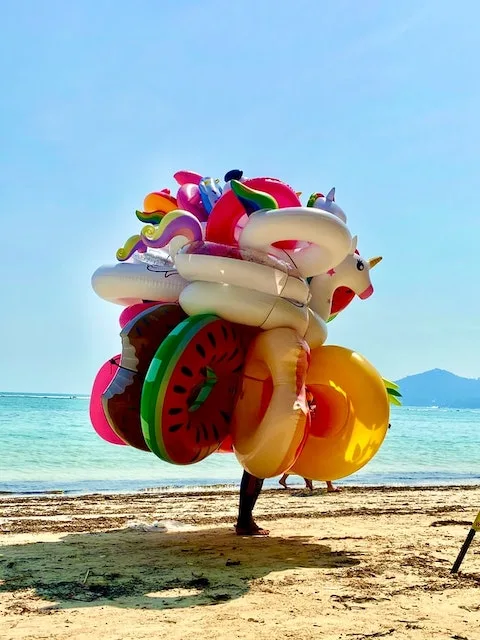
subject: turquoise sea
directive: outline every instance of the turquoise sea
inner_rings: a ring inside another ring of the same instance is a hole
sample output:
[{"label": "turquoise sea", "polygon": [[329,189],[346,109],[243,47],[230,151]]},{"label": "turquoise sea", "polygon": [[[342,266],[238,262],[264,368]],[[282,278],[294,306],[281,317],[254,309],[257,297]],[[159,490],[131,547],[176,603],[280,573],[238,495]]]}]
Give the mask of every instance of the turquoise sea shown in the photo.
[{"label": "turquoise sea", "polygon": [[[53,491],[76,492],[117,492],[162,487],[190,487],[217,484],[238,484],[242,472],[233,454],[214,454],[202,462],[188,467],[175,466],[163,462],[153,455],[125,447],[108,444],[98,437],[89,423],[88,398],[55,395],[17,394],[0,394],[0,493],[41,493]],[[405,485],[470,484],[480,482],[480,410],[464,410],[402,407],[392,409],[391,428],[377,456],[360,472],[336,483],[340,485]],[[292,476],[291,485],[302,485],[301,479]],[[275,486],[278,479],[272,479],[266,485]]]}]

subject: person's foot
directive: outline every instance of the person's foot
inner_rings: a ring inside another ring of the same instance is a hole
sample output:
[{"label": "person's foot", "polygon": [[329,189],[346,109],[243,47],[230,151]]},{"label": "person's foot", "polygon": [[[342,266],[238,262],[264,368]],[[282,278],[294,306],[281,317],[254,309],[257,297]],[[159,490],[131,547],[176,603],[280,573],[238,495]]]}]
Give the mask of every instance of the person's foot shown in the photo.
[{"label": "person's foot", "polygon": [[327,482],[327,493],[338,492],[342,491],[341,490],[340,488],[334,487],[332,483],[331,482]]},{"label": "person's foot", "polygon": [[285,488],[286,489],[288,489],[288,487],[286,483],[286,479],[285,481],[282,477],[279,481],[279,484]]},{"label": "person's foot", "polygon": [[252,518],[251,523],[247,526],[241,526],[237,524],[235,527],[236,535],[241,536],[268,536],[270,532],[269,531],[258,526]]},{"label": "person's foot", "polygon": [[314,489],[312,480],[309,480],[305,479],[306,488],[310,490],[311,491],[315,490]]}]

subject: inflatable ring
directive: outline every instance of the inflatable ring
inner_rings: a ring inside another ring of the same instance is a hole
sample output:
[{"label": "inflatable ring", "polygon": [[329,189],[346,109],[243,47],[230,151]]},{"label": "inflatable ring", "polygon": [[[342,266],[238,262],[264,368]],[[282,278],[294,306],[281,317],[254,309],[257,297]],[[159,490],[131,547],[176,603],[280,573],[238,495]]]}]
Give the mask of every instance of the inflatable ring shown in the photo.
[{"label": "inflatable ring", "polygon": [[265,330],[281,327],[288,327],[297,331],[300,336],[304,336],[308,329],[310,318],[309,309],[307,305],[295,301],[261,292],[248,288],[209,282],[198,282],[190,283],[182,292],[178,301],[186,313],[191,316],[198,314],[212,313],[228,321],[252,327],[258,327]]},{"label": "inflatable ring", "polygon": [[115,375],[103,394],[102,399],[103,408],[107,419],[114,432],[128,444],[135,448],[146,451],[150,451],[143,436],[140,419],[140,402],[143,384],[147,370],[158,347],[161,343],[176,326],[185,319],[185,314],[178,304],[162,304],[145,310],[128,323],[120,333],[122,344],[122,353],[120,362],[117,367]]},{"label": "inflatable ring", "polygon": [[371,364],[358,353],[339,346],[325,346],[311,351],[311,359],[307,377],[307,390],[312,394],[315,408],[311,416],[311,425],[307,439],[300,455],[289,471],[312,480],[334,480],[351,475],[368,463],[376,453],[384,440],[389,425],[389,403],[384,383],[381,376]]},{"label": "inflatable ring", "polygon": [[234,453],[232,436],[230,433],[222,442],[219,447],[216,453]]},{"label": "inflatable ring", "polygon": [[102,401],[102,395],[113,379],[117,372],[121,357],[122,356],[118,355],[104,363],[96,375],[91,392],[89,407],[89,413],[91,424],[98,435],[104,440],[112,444],[122,445],[126,444],[117,434],[112,428],[106,417]]},{"label": "inflatable ring", "polygon": [[148,370],[142,393],[141,406],[141,420],[144,437],[150,449],[163,460],[176,464],[185,465],[200,461],[215,451],[230,431],[230,423],[243,368],[245,346],[238,327],[212,315],[202,315],[188,318],[175,328],[163,342],[157,351]]},{"label": "inflatable ring", "polygon": [[202,202],[199,186],[196,184],[190,183],[181,185],[177,193],[177,197],[178,207],[195,215],[200,222],[204,222],[207,220],[208,214]]},{"label": "inflatable ring", "polygon": [[119,317],[119,322],[121,330],[122,329],[137,316],[141,313],[147,309],[157,305],[159,303],[153,302],[146,303],[141,303],[130,306],[124,308]]},{"label": "inflatable ring", "polygon": [[235,408],[232,426],[233,444],[236,456],[242,466],[251,474],[260,478],[274,477],[286,471],[296,459],[305,440],[308,410],[305,394],[305,379],[307,375],[309,348],[292,329],[278,328],[267,332],[260,333],[254,340],[247,355],[241,392]]},{"label": "inflatable ring", "polygon": [[180,293],[187,283],[178,273],[172,264],[166,262],[152,263],[140,261],[136,262],[124,262],[113,265],[104,265],[97,269],[92,277],[92,286],[96,294],[101,298],[119,305],[128,306],[148,301],[169,302],[177,302]]},{"label": "inflatable ring", "polygon": [[153,192],[147,195],[144,199],[144,203],[143,208],[145,213],[160,213],[164,215],[177,209],[178,207],[175,197],[171,196],[169,192],[165,191],[161,191],[159,192]]},{"label": "inflatable ring", "polygon": [[311,243],[307,246],[296,251],[285,250],[303,278],[325,273],[342,262],[349,253],[352,246],[352,237],[346,225],[335,215],[311,208],[298,207],[258,211],[251,216],[248,223],[241,232],[238,242],[239,246],[266,252],[272,252],[271,247],[282,239],[294,237],[299,241]]},{"label": "inflatable ring", "polygon": [[180,275],[187,281],[203,281],[234,285],[293,300],[306,304],[310,299],[311,295],[309,286],[292,265],[273,256],[260,252],[207,242],[196,241],[188,244],[175,256],[175,265]]},{"label": "inflatable ring", "polygon": [[321,318],[319,314],[314,311],[310,308],[308,308],[308,313],[309,321],[307,330],[303,337],[307,343],[310,349],[318,348],[324,344],[328,335],[327,323]]},{"label": "inflatable ring", "polygon": [[[228,190],[215,204],[208,219],[205,236],[208,241],[234,246],[238,244],[235,235],[235,230],[242,217],[246,215],[244,207],[232,191]],[[301,207],[301,203],[296,193],[291,187],[276,179],[263,177],[261,178],[252,178],[243,180],[242,183],[250,188],[265,192],[274,197],[280,207]],[[297,246],[295,241],[279,243],[279,248],[288,249]]]}]

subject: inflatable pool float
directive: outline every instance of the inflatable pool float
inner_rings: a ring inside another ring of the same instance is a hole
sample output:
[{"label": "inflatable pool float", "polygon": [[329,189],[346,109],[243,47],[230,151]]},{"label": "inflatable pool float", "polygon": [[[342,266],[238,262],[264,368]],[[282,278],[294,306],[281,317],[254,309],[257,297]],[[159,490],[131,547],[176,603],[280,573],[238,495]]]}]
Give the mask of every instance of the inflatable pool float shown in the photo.
[{"label": "inflatable pool float", "polygon": [[128,262],[120,262],[113,265],[103,265],[96,270],[92,277],[92,288],[98,296],[107,301],[124,306],[129,306],[147,301],[170,302],[176,302],[181,292],[187,283],[179,274],[171,262],[157,258],[153,259],[145,256],[134,261]]},{"label": "inflatable pool float", "polygon": [[198,462],[217,450],[230,431],[230,423],[242,375],[245,352],[245,346],[240,327],[211,315],[202,315],[187,318],[171,332],[158,349],[147,372],[141,399],[141,422],[144,436],[149,448],[160,458],[171,463],[182,465]]},{"label": "inflatable pool float", "polygon": [[254,476],[262,478],[273,477],[284,472],[295,461],[307,435],[306,429],[308,410],[306,399],[305,381],[308,368],[309,350],[307,345],[293,329],[278,328],[258,334],[250,347],[246,360],[241,392],[235,408],[232,429],[233,446],[238,460],[245,469]]},{"label": "inflatable pool float", "polygon": [[143,436],[140,419],[140,402],[143,385],[147,370],[158,347],[168,335],[186,316],[182,309],[177,304],[162,304],[152,308],[148,308],[138,315],[125,326],[120,334],[122,342],[122,354],[115,375],[103,394],[102,401],[105,415],[114,432],[128,444],[135,448],[146,451],[150,451]]},{"label": "inflatable pool float", "polygon": [[315,408],[312,414],[309,433],[299,456],[289,472],[314,480],[336,480],[353,474],[369,462],[379,449],[387,433],[389,421],[389,402],[383,379],[370,362],[355,351],[338,346],[324,346],[311,351],[311,359],[306,379],[307,390],[312,394]]}]

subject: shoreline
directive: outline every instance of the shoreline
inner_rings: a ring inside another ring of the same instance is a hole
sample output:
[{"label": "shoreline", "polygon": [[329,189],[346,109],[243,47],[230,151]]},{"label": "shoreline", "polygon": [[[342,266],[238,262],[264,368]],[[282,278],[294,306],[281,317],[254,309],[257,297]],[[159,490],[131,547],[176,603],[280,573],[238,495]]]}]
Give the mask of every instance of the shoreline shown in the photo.
[{"label": "shoreline", "polygon": [[[149,526],[162,521],[194,526],[234,524],[240,487],[211,486],[193,490],[154,490],[124,493],[94,493],[82,495],[55,494],[26,496],[0,496],[0,534],[56,533],[60,532],[106,530],[110,528],[127,528],[142,518],[146,518],[144,525]],[[392,486],[367,487],[363,486],[342,487],[340,492],[328,493],[325,486],[317,487],[311,492],[303,487],[285,489],[279,488],[266,488],[262,490],[255,512],[255,519],[269,521],[280,520],[284,518],[300,519],[305,518],[329,518],[353,516],[417,513],[416,503],[433,502],[436,506],[429,508],[430,514],[440,514],[453,509],[460,510],[471,504],[480,506],[480,486],[458,485],[454,486],[396,487]],[[398,504],[403,498],[402,506],[400,510]],[[272,512],[271,505],[276,507]],[[361,505],[357,504],[361,497]]]},{"label": "shoreline", "polygon": [[[190,484],[186,485],[170,484],[134,489],[88,490],[84,491],[72,489],[60,489],[21,491],[10,491],[0,490],[0,504],[3,499],[18,498],[46,498],[51,497],[80,498],[92,496],[131,496],[149,494],[163,494],[183,496],[191,494],[211,493],[220,491],[227,492],[237,492],[239,488],[240,478],[237,482],[226,482],[207,484]],[[407,483],[403,484],[375,483],[342,484],[342,480],[333,482],[343,491],[353,492],[366,491],[380,492],[391,491],[421,491],[458,489],[463,488],[472,490],[477,488],[480,484],[480,478],[473,478],[463,482],[449,482],[425,484]],[[290,479],[290,485],[287,491],[298,491],[303,489],[303,482],[299,478],[295,484]],[[286,490],[279,486],[266,485],[261,494]],[[322,481],[315,481],[315,490],[321,490],[326,484]]]}]

